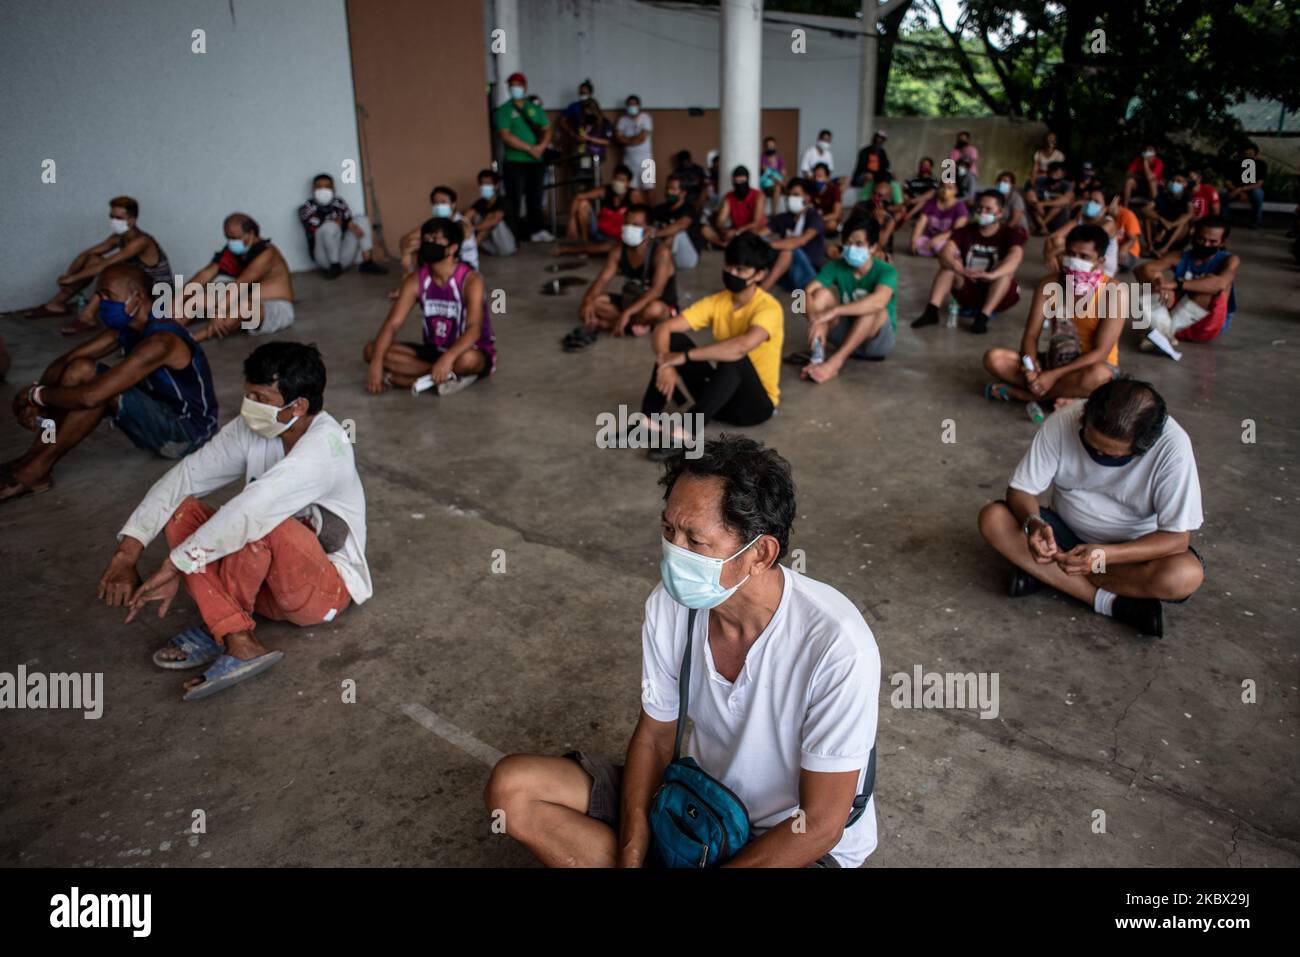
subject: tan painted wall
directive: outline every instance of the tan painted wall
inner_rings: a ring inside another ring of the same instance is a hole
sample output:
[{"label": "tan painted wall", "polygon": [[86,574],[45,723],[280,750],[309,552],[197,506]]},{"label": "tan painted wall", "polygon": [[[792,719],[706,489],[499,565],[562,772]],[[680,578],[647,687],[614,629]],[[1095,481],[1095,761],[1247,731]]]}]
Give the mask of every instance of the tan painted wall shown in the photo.
[{"label": "tan painted wall", "polygon": [[[491,161],[484,69],[484,28],[481,3],[460,0],[346,0],[364,177],[373,180],[373,193],[367,189],[367,207],[377,202],[386,248],[395,255],[401,234],[416,227],[429,216],[428,193],[435,184],[445,183],[457,191],[461,210],[476,199],[476,173]],[[367,209],[373,219],[377,210]]]}]

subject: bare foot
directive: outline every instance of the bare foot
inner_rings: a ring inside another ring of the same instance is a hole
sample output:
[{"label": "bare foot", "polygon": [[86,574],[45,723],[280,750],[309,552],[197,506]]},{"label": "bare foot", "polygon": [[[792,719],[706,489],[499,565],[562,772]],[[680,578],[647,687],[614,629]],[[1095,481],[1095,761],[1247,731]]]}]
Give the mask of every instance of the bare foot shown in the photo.
[{"label": "bare foot", "polygon": [[651,327],[650,325],[642,324],[633,324],[629,327],[631,332],[634,337],[640,337],[645,335],[650,331]]},{"label": "bare foot", "polygon": [[801,377],[809,379],[819,384],[827,382],[837,376],[840,369],[829,362],[824,362],[817,364],[808,364],[801,371]]},{"label": "bare foot", "polygon": [[1079,400],[1076,398],[1071,398],[1062,397],[1055,399],[1054,409],[1059,411],[1073,404]]}]

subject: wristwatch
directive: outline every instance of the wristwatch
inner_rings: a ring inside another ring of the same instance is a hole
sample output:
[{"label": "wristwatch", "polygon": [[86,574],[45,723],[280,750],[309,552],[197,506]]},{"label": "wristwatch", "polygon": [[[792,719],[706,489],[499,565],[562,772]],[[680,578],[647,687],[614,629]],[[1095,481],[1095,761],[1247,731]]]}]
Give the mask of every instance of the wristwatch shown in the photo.
[{"label": "wristwatch", "polygon": [[1042,518],[1041,514],[1035,513],[1035,514],[1028,516],[1022,524],[1022,531],[1027,537],[1030,533],[1030,523],[1036,520],[1040,523],[1047,524],[1045,519]]}]

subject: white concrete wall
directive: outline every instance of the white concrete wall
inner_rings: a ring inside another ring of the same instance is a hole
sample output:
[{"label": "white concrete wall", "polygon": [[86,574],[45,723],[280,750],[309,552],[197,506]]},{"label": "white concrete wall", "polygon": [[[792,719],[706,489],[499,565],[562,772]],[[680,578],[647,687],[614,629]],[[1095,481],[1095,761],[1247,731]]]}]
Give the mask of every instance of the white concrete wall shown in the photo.
[{"label": "white concrete wall", "polygon": [[[529,78],[530,91],[541,96],[547,108],[561,108],[576,97],[578,83],[589,76],[595,85],[597,99],[605,110],[618,113],[627,94],[638,93],[646,110],[658,108],[720,108],[718,65],[719,10],[686,5],[655,5],[628,0],[526,0],[520,4],[522,69]],[[792,53],[791,26],[765,23],[763,28],[762,107],[800,109],[800,143],[780,145],[788,165],[793,165],[823,127],[834,132],[837,172],[850,173],[855,156],[859,47],[857,39],[808,30],[806,53]],[[492,30],[490,0],[486,9],[487,30]],[[852,30],[856,21],[841,22]],[[770,16],[791,16],[769,11]]]},{"label": "white concrete wall", "polygon": [[[207,262],[223,240],[220,221],[233,210],[248,212],[285,253],[293,269],[310,266],[295,208],[308,197],[313,173],[330,171],[340,194],[356,211],[363,209],[359,151],[344,0],[42,0],[38,3],[7,3],[0,33],[0,174],[6,187],[0,213],[7,242],[0,246],[0,310],[42,303],[55,289],[54,281],[76,252],[107,236],[108,198],[125,193],[140,201],[140,227],[158,237],[174,268],[188,275]],[[357,160],[358,184],[339,183],[343,160]],[[191,32],[206,30],[206,54],[191,53]],[[41,183],[42,161],[56,160],[56,183]]]}]

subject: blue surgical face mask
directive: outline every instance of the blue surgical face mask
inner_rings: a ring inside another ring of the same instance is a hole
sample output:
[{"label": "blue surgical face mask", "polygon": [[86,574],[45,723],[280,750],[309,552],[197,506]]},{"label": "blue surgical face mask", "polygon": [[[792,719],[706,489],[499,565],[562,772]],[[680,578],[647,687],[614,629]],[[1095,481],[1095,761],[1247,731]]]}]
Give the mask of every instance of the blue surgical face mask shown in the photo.
[{"label": "blue surgical face mask", "polygon": [[702,555],[676,545],[664,538],[660,568],[664,588],[677,603],[691,609],[706,609],[715,607],[728,599],[750,576],[730,588],[724,588],[719,584],[723,565],[737,557],[760,539],[761,535],[728,558],[720,559]]},{"label": "blue surgical face mask", "polygon": [[1099,465],[1109,467],[1118,467],[1126,465],[1135,458],[1136,454],[1131,453],[1126,455],[1116,456],[1104,454],[1091,445],[1085,437],[1084,430],[1080,429],[1079,436],[1084,449],[1092,460]]},{"label": "blue surgical face mask", "polygon": [[1175,196],[1181,194],[1185,185],[1179,182],[1174,182],[1169,185],[1170,192]]},{"label": "blue surgical face mask", "polygon": [[486,199],[490,199],[494,196],[495,188],[493,184],[484,184],[479,186],[479,191],[482,198]]},{"label": "blue surgical face mask", "polygon": [[1086,202],[1083,210],[1085,218],[1093,219],[1099,216],[1103,208],[1101,203],[1094,200]]},{"label": "blue surgical face mask", "polygon": [[109,329],[116,331],[126,328],[131,322],[132,318],[128,312],[125,303],[101,298],[98,309],[98,315],[102,323]]},{"label": "blue surgical face mask", "polygon": [[247,244],[241,239],[228,240],[227,245],[230,251],[236,255],[243,255],[247,250]]},{"label": "blue surgical face mask", "polygon": [[869,250],[865,247],[856,245],[845,245],[842,251],[842,255],[846,263],[856,270],[861,268],[867,264],[871,258]]},{"label": "blue surgical face mask", "polygon": [[448,203],[437,203],[432,205],[432,213],[435,218],[444,218],[449,219],[452,215],[452,206]]},{"label": "blue surgical face mask", "polygon": [[526,94],[526,87],[519,85],[511,85],[508,91],[512,100],[520,100],[524,98]]},{"label": "blue surgical face mask", "polygon": [[636,105],[629,105],[625,108],[628,115],[634,117],[638,115],[640,111],[640,107]]},{"label": "blue surgical face mask", "polygon": [[997,183],[997,190],[1004,195],[1008,195],[1011,191],[1012,187],[1010,183],[1006,181],[1001,181]]}]

